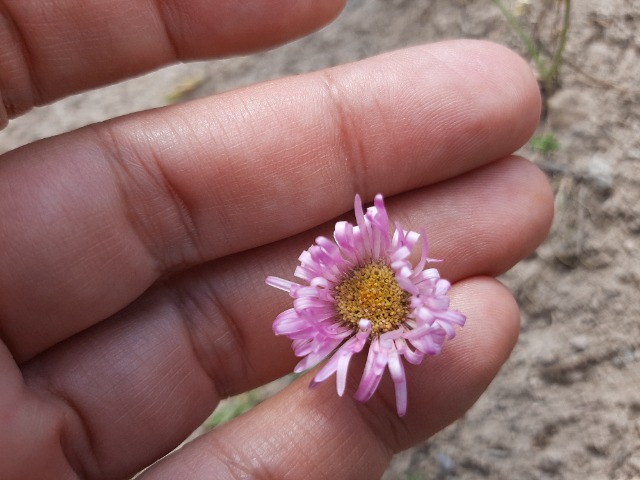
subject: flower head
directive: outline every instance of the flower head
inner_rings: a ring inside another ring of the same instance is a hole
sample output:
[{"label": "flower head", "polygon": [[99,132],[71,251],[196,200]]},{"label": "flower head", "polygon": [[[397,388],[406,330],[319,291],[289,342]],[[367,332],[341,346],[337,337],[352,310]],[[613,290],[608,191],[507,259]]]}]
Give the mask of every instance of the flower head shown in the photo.
[{"label": "flower head", "polygon": [[[463,326],[466,318],[462,313],[449,309],[449,282],[441,278],[436,268],[425,268],[427,263],[440,261],[427,257],[427,234],[404,230],[397,222],[392,235],[382,195],[376,195],[373,206],[364,213],[360,196],[355,197],[356,226],[343,220],[335,225],[334,240],[318,236],[315,244],[301,254],[295,276],[303,280],[303,285],[275,277],[267,277],[266,283],[289,293],[293,299],[293,307],[279,314],[273,325],[274,333],[290,337],[295,355],[302,358],[293,371],[302,372],[328,358],[311,383],[313,387],[336,373],[338,395],[342,396],[345,390],[348,366],[353,355],[367,350],[367,360],[355,398],[362,402],[368,401],[376,390],[387,367],[395,385],[397,412],[401,417],[406,413],[407,401],[406,379],[403,361],[420,365],[425,355],[439,355],[445,339],[455,337],[454,325]],[[422,236],[421,259],[413,266],[408,258]]]}]

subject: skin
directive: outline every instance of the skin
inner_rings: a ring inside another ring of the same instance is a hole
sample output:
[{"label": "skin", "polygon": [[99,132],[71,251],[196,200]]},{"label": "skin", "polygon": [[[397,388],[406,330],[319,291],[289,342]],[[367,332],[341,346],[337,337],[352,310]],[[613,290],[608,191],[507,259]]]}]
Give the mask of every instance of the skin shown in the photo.
[{"label": "skin", "polygon": [[[202,437],[148,469],[142,478],[374,478],[381,475],[394,453],[422,441],[465,413],[491,381],[517,341],[519,313],[511,294],[494,278],[531,253],[546,235],[552,218],[552,198],[544,175],[527,160],[510,155],[528,140],[539,120],[540,100],[536,82],[525,62],[505,48],[485,42],[455,41],[407,49],[320,72],[284,79],[162,109],[130,115],[23,147],[0,157],[0,351],[0,478],[127,478],[169,452],[205,419],[220,399],[251,389],[288,373],[296,362],[287,339],[274,337],[270,322],[291,303],[289,297],[263,284],[267,274],[291,278],[298,254],[319,234],[330,235],[336,217],[350,211],[356,192],[368,201],[382,191],[391,215],[409,229],[428,228],[431,256],[446,259],[440,272],[453,282],[452,304],[468,316],[468,322],[440,356],[407,368],[409,408],[405,418],[396,417],[392,382],[386,377],[371,401],[363,405],[351,399],[364,359],[353,359],[346,395],[339,399],[332,380],[309,392],[307,375],[247,414]],[[126,0],[35,2],[0,0],[0,124],[36,105],[179,60],[229,55],[264,48],[307,33],[334,18],[343,6],[342,0],[155,1]]]}]

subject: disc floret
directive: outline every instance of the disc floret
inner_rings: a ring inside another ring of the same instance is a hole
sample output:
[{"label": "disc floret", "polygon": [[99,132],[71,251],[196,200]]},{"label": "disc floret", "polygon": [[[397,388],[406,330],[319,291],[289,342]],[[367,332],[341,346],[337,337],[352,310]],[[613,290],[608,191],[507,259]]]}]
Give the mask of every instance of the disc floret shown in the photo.
[{"label": "disc floret", "polygon": [[371,321],[371,335],[376,336],[396,329],[408,318],[411,295],[402,289],[395,277],[395,273],[390,266],[381,261],[374,261],[352,271],[335,288],[335,305],[339,318],[347,325],[354,329],[358,329],[360,321],[364,319]]}]

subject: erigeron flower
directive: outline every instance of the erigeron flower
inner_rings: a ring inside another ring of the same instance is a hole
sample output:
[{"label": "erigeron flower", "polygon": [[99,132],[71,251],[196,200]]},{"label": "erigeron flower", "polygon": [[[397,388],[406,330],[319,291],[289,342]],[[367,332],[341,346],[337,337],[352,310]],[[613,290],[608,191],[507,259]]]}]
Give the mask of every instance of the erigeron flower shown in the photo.
[{"label": "erigeron flower", "polygon": [[[439,355],[445,339],[455,337],[455,326],[463,326],[466,318],[463,314],[449,308],[449,282],[441,278],[437,268],[424,268],[429,263],[439,261],[427,257],[427,234],[404,230],[397,222],[392,235],[382,195],[376,195],[373,206],[364,213],[360,196],[355,196],[355,212],[357,227],[346,221],[336,223],[333,240],[319,236],[313,246],[302,252],[294,275],[304,281],[303,285],[275,277],[268,277],[265,283],[290,293],[294,306],[278,315],[273,324],[275,334],[290,337],[295,356],[302,358],[293,371],[302,372],[328,359],[313,378],[311,386],[316,386],[336,373],[337,391],[341,397],[345,390],[348,366],[353,355],[366,351],[367,360],[355,398],[362,402],[368,401],[376,390],[387,367],[394,383],[398,416],[404,416],[407,406],[407,386],[403,361],[420,365],[425,355]],[[408,259],[422,236],[421,257],[415,267]]]}]

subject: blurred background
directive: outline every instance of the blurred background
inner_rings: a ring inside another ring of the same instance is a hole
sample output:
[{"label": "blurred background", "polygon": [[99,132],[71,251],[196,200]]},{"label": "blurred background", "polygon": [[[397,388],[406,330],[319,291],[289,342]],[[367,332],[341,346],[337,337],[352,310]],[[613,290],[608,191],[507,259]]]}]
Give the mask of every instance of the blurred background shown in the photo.
[{"label": "blurred background", "polygon": [[[238,58],[178,65],[116,85],[64,99],[56,104],[36,109],[14,121],[0,135],[0,154],[32,141],[120,115],[179,102],[283,76],[302,73],[417,44],[459,37],[490,39],[513,48],[527,58],[538,76],[544,99],[544,111],[537,134],[520,153],[538,164],[550,177],[556,197],[556,216],[551,234],[544,246],[501,278],[518,298],[522,313],[522,335],[513,354],[487,392],[465,417],[423,444],[397,455],[385,475],[385,479],[593,479],[640,480],[640,304],[637,291],[640,284],[640,39],[640,0],[350,0],[345,11],[333,24],[310,36],[271,51]],[[289,382],[291,377],[223,402],[194,436],[241,414]]]}]

